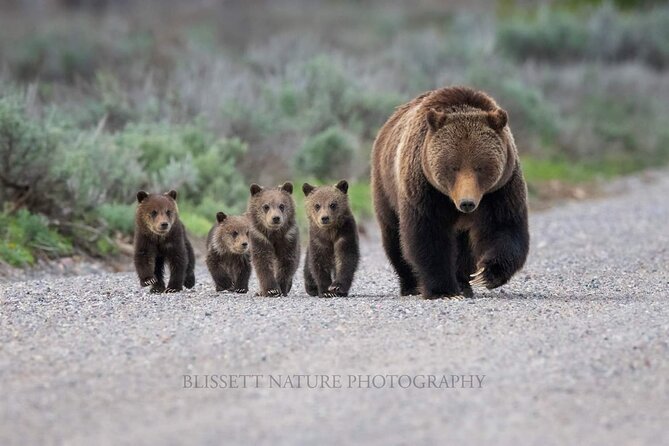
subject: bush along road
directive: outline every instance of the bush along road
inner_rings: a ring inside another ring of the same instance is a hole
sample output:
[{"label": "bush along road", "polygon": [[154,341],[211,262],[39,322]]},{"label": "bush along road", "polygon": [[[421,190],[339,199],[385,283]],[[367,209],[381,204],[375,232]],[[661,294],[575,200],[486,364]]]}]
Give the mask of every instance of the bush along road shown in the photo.
[{"label": "bush along road", "polygon": [[647,184],[638,181],[628,192],[598,200],[570,204],[531,216],[532,245],[528,264],[507,286],[495,291],[478,291],[473,299],[453,301],[398,297],[397,283],[375,237],[364,240],[362,263],[349,298],[322,299],[306,297],[299,274],[292,295],[286,298],[252,298],[252,292],[241,297],[216,293],[204,268],[198,269],[195,290],[169,295],[151,295],[139,287],[134,274],[106,274],[2,284],[0,299],[0,377],[3,399],[0,408],[0,444],[140,444],[144,443],[309,444],[424,444],[438,442],[516,444],[661,444],[669,442],[669,298],[669,204],[669,179]]}]

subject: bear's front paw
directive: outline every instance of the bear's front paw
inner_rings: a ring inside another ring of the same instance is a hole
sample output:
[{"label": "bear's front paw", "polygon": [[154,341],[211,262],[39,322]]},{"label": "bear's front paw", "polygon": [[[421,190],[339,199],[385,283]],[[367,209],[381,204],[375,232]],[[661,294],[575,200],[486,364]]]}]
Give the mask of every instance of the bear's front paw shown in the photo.
[{"label": "bear's front paw", "polygon": [[484,265],[480,266],[478,270],[470,276],[473,279],[469,282],[471,286],[480,286],[489,289],[493,289],[505,284],[508,281],[509,277],[505,272],[504,267],[495,263],[489,262]]},{"label": "bear's front paw", "polygon": [[245,294],[249,291],[248,290],[247,288],[237,288],[233,290],[235,291],[233,292],[241,294]]},{"label": "bear's front paw", "polygon": [[345,297],[349,294],[345,292],[344,292],[339,284],[334,284],[330,285],[327,291],[323,293],[323,297],[329,298],[336,297]]},{"label": "bear's front paw", "polygon": [[181,292],[183,288],[181,287],[167,287],[164,292],[167,293],[174,293]]},{"label": "bear's front paw", "polygon": [[156,277],[149,277],[151,278],[147,278],[140,280],[140,283],[142,287],[151,286],[157,283],[158,281]]},{"label": "bear's front paw", "polygon": [[257,297],[278,297],[282,294],[280,289],[270,289],[265,292],[258,292],[254,295]]},{"label": "bear's front paw", "polygon": [[157,283],[153,285],[150,290],[150,293],[163,293],[165,290],[165,285],[162,283]]}]

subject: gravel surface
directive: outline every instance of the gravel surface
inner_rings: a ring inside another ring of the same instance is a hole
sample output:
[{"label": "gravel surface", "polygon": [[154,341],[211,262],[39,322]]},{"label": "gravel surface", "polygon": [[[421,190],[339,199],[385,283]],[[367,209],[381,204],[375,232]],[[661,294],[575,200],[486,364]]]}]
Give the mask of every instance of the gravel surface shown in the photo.
[{"label": "gravel surface", "polygon": [[[568,205],[531,216],[532,245],[528,266],[505,288],[462,301],[424,301],[417,298],[398,298],[395,279],[376,239],[365,240],[360,270],[350,298],[324,299],[306,297],[299,277],[292,296],[278,299],[216,295],[204,268],[198,269],[198,284],[192,292],[154,296],[139,288],[134,274],[106,274],[3,284],[0,295],[0,445],[15,444],[430,444],[447,442],[455,444],[669,444],[669,179],[651,184],[639,184],[624,196]],[[239,378],[235,388],[202,388],[184,388],[184,380],[204,386],[204,375],[241,375],[261,375],[257,386],[251,377],[244,389]],[[406,375],[403,387],[375,375]],[[312,388],[318,375],[327,375],[331,388]],[[422,375],[434,375],[439,388],[419,388],[430,379]],[[297,386],[297,375],[310,375],[312,381]],[[373,375],[369,385],[357,375]]]}]

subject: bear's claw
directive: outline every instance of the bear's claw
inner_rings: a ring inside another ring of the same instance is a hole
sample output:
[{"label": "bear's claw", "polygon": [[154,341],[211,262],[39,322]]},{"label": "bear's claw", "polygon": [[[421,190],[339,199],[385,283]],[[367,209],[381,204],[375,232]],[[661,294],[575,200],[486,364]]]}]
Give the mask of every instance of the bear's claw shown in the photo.
[{"label": "bear's claw", "polygon": [[164,292],[167,293],[176,293],[180,291],[182,291],[177,289],[171,288],[166,288]]},{"label": "bear's claw", "polygon": [[238,289],[234,289],[234,292],[242,294],[244,294],[248,292],[248,289],[244,288],[236,288]]},{"label": "bear's claw", "polygon": [[142,281],[141,285],[144,287],[146,286],[153,285],[157,283],[157,279],[154,277],[147,279]]},{"label": "bear's claw", "polygon": [[486,287],[488,283],[487,284],[487,280],[483,274],[485,271],[485,267],[483,267],[473,274],[470,275],[473,279],[468,283],[472,286],[479,286]]}]

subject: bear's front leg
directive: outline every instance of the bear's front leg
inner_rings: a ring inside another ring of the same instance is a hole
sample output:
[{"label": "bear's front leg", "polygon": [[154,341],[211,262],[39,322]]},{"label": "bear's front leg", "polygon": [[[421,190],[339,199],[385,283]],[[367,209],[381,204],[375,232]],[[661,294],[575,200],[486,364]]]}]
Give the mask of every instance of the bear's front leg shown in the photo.
[{"label": "bear's front leg", "polygon": [[184,282],[186,277],[186,273],[188,265],[188,260],[186,251],[184,246],[183,252],[173,253],[167,256],[170,269],[170,277],[165,293],[171,293],[178,292],[183,290]]},{"label": "bear's front leg", "polygon": [[250,263],[246,262],[241,268],[239,272],[237,277],[234,282],[234,293],[244,294],[248,292],[248,286],[251,274],[251,267]]},{"label": "bear's front leg", "polygon": [[158,283],[158,279],[155,275],[156,259],[156,253],[147,247],[141,247],[135,246],[134,263],[141,287],[152,286]]},{"label": "bear's front leg", "polygon": [[334,296],[341,297],[347,296],[352,284],[359,260],[359,250],[356,236],[354,234],[341,238],[334,244],[335,260],[335,279],[328,289],[329,293]]},{"label": "bear's front leg", "polygon": [[460,296],[461,292],[456,277],[455,263],[456,247],[453,225],[440,213],[427,210],[420,210],[407,203],[403,203],[400,212],[400,231],[403,254],[406,259],[412,266],[418,277],[423,297],[429,299]]},{"label": "bear's front leg", "polygon": [[525,193],[525,186],[521,175],[517,170],[507,185],[484,199],[478,212],[477,220],[471,232],[472,240],[476,261],[476,271],[472,272],[472,285],[484,286],[490,290],[505,284],[524,265],[529,249],[529,234]]}]

